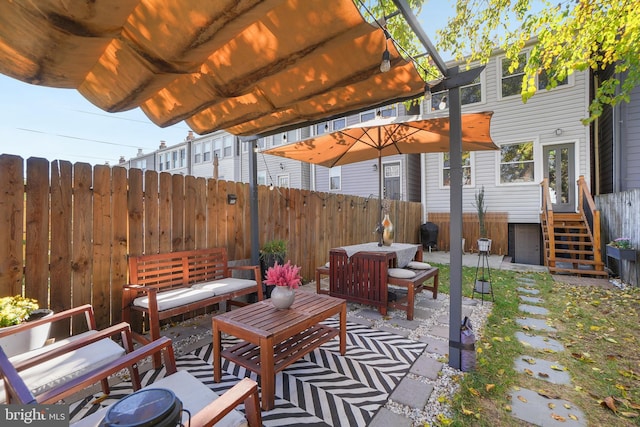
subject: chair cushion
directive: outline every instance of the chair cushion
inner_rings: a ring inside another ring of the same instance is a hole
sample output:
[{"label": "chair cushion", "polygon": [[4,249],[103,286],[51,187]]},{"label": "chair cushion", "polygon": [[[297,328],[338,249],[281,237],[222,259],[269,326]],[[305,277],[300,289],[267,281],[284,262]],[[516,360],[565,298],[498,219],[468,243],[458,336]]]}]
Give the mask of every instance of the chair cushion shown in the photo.
[{"label": "chair cushion", "polygon": [[407,279],[412,278],[416,276],[415,272],[410,270],[399,268],[389,268],[388,271],[388,275],[391,277],[403,279]]},{"label": "chair cushion", "polygon": [[413,269],[425,270],[433,267],[429,264],[424,262],[416,261],[412,261],[408,263],[407,267]]},{"label": "chair cushion", "polygon": [[55,341],[54,343],[13,356],[9,358],[10,362],[15,365],[22,361],[30,359],[41,354],[49,352],[59,347],[63,346],[72,342],[76,340],[96,334],[98,332],[95,330],[90,330],[88,331],[59,340]]},{"label": "chair cushion", "polygon": [[191,288],[197,290],[205,290],[212,293],[216,296],[251,288],[257,288],[256,280],[235,278],[230,277],[213,281],[194,284]]},{"label": "chair cushion", "polygon": [[[31,391],[36,396],[54,387],[64,383],[87,372],[117,359],[125,354],[125,350],[109,338],[106,338],[78,349],[64,354],[45,362],[19,372],[20,376]],[[0,400],[5,400],[4,384],[0,384]]]},{"label": "chair cushion", "polygon": [[[215,296],[216,294],[210,290],[202,289],[182,288],[157,293],[158,310],[161,311],[181,306]],[[149,308],[149,296],[137,297],[133,302],[134,305],[145,308]]]},{"label": "chair cushion", "polygon": [[[179,371],[174,374],[148,385],[145,389],[152,388],[164,388],[173,391],[178,399],[183,403],[184,408],[194,414],[219,397],[216,393],[186,371]],[[236,427],[247,426],[246,420],[242,414],[235,409],[228,414],[218,423],[216,423],[216,427]],[[105,416],[108,406],[70,425],[73,427],[98,427]],[[187,420],[187,416],[184,412],[182,421],[186,426]]]}]

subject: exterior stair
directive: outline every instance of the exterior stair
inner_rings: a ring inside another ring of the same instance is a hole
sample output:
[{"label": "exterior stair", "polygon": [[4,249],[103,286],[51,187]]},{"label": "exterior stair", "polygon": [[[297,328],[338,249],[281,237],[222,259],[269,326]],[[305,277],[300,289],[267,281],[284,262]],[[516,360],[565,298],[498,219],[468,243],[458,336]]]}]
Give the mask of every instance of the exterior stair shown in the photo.
[{"label": "exterior stair", "polygon": [[540,217],[544,243],[545,264],[551,274],[564,274],[597,277],[608,277],[608,273],[605,269],[601,251],[599,212],[596,210],[583,177],[578,180],[580,202],[577,213],[565,213],[553,212],[551,201],[548,191],[548,184],[546,180],[542,183],[543,191],[542,208]]}]

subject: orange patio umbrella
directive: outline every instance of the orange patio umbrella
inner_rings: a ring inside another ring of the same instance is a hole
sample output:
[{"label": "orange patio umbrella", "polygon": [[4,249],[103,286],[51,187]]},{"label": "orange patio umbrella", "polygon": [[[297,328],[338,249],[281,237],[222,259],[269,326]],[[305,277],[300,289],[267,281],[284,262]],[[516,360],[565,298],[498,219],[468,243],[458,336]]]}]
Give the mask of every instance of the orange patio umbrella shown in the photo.
[{"label": "orange patio umbrella", "polygon": [[[340,130],[264,151],[264,153],[328,167],[344,165],[378,158],[379,184],[379,200],[381,206],[382,192],[382,157],[399,154],[413,154],[449,151],[449,115],[424,119],[416,117],[379,118],[347,127]],[[490,135],[490,122],[493,112],[482,112],[462,114],[462,151],[498,150]],[[380,225],[382,222],[382,209],[380,209]]]}]

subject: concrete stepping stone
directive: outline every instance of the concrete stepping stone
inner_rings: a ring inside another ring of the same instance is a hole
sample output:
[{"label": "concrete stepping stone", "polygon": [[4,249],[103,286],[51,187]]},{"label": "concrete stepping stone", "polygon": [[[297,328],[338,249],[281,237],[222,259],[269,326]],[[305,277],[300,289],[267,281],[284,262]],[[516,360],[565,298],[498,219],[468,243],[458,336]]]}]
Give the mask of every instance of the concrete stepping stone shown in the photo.
[{"label": "concrete stepping stone", "polygon": [[550,427],[562,426],[565,427],[574,427],[587,426],[587,420],[583,412],[570,402],[562,399],[545,397],[532,390],[521,388],[515,388],[510,392],[511,400],[512,416],[519,419],[537,426]]},{"label": "concrete stepping stone", "polygon": [[518,309],[522,312],[530,314],[543,315],[548,315],[549,311],[545,308],[537,306],[534,306],[526,304],[523,304],[519,305]]},{"label": "concrete stepping stone", "polygon": [[531,286],[536,286],[537,284],[535,280],[530,278],[525,277],[521,277],[521,278],[516,279],[516,282],[521,284],[525,284]]},{"label": "concrete stepping stone", "polygon": [[405,377],[391,394],[390,398],[394,401],[407,406],[420,409],[424,408],[433,390],[433,385],[424,383],[417,380]]},{"label": "concrete stepping stone", "polygon": [[558,362],[554,362],[528,356],[520,356],[515,361],[514,369],[519,372],[529,375],[535,378],[555,384],[570,384],[571,380],[568,372],[566,371],[564,366],[558,364]]},{"label": "concrete stepping stone", "polygon": [[524,302],[532,304],[540,304],[544,302],[545,301],[541,298],[528,296],[523,295],[519,295],[520,300],[521,300]]},{"label": "concrete stepping stone", "polygon": [[566,350],[563,344],[556,340],[546,337],[535,335],[528,335],[522,332],[516,332],[515,336],[517,340],[521,342],[523,345],[531,347],[537,350],[545,351],[558,352]]},{"label": "concrete stepping stone", "polygon": [[447,325],[434,325],[432,326],[426,330],[426,333],[434,336],[437,337],[448,339],[449,337],[449,326]]},{"label": "concrete stepping stone", "polygon": [[519,287],[515,289],[519,292],[534,295],[536,295],[540,293],[541,292],[537,289],[532,289],[523,287]]},{"label": "concrete stepping stone", "polygon": [[557,332],[557,329],[547,324],[545,319],[540,319],[532,318],[526,317],[528,318],[520,318],[516,319],[516,323],[522,327],[526,327],[533,330],[538,331],[553,332]]}]

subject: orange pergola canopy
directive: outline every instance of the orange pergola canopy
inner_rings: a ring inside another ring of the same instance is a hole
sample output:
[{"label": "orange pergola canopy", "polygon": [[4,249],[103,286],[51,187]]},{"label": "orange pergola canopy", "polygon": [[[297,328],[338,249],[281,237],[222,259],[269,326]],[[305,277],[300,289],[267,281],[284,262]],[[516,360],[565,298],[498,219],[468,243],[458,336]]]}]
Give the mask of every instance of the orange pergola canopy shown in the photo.
[{"label": "orange pergola canopy", "polygon": [[402,59],[392,42],[387,42],[392,66],[389,72],[381,73],[378,66],[387,43],[383,30],[364,21],[352,0],[215,0],[95,0],[14,0],[0,2],[0,72],[25,82],[45,86],[76,89],[93,104],[110,113],[139,108],[156,124],[163,127],[185,120],[196,133],[203,134],[223,129],[237,135],[258,135],[420,95],[426,86],[412,63]]}]

